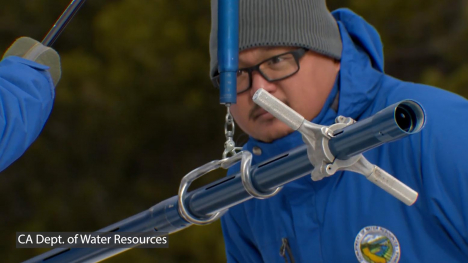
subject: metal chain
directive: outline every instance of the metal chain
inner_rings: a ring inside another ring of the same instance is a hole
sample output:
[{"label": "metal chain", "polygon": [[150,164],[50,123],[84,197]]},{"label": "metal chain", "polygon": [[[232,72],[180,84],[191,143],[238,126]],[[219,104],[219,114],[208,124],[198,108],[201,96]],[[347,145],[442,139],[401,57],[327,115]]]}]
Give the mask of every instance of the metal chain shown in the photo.
[{"label": "metal chain", "polygon": [[236,151],[239,151],[243,148],[239,147],[236,147],[233,138],[235,130],[235,124],[232,116],[230,112],[230,104],[226,104],[227,112],[225,119],[224,131],[225,131],[226,142],[224,144],[224,150],[222,156],[223,159],[228,157],[229,153],[232,156],[236,154]]}]

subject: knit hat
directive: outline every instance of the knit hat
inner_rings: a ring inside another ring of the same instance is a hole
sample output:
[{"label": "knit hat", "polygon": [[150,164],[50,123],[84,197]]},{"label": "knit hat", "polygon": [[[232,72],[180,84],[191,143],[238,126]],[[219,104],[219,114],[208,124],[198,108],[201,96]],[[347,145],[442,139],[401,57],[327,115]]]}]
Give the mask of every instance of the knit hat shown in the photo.
[{"label": "knit hat", "polygon": [[[337,59],[341,58],[342,45],[338,25],[326,6],[325,0],[239,0],[239,51],[254,47],[267,46],[287,46],[302,47],[332,58]],[[212,22],[210,40],[210,54],[211,58],[210,67],[210,77],[213,78],[218,70],[217,46],[218,44],[218,0],[212,0],[211,3]]]}]

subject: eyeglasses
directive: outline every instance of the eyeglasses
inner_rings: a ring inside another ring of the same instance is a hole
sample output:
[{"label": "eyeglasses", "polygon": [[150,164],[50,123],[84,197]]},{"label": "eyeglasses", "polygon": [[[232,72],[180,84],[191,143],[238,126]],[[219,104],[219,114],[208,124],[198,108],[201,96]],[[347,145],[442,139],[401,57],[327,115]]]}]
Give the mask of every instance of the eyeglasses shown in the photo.
[{"label": "eyeglasses", "polygon": [[[296,50],[280,54],[267,59],[254,66],[246,68],[239,69],[237,72],[237,94],[240,94],[250,89],[252,85],[252,73],[257,70],[262,76],[266,80],[270,82],[282,80],[291,76],[298,72],[300,68],[299,61],[304,55],[307,50],[302,48]],[[220,79],[219,74],[213,78],[213,83],[216,87],[220,88]]]}]

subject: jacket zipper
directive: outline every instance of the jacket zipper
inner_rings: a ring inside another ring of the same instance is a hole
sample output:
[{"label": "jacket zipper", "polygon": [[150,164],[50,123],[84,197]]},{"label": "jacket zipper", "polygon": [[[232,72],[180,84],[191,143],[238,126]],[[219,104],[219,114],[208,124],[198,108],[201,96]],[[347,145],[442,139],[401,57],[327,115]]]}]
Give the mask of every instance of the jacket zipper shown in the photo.
[{"label": "jacket zipper", "polygon": [[[290,262],[291,263],[295,263],[294,256],[293,258],[292,252],[290,248],[289,243],[287,239],[288,238],[282,238],[282,244],[280,248],[280,256],[284,258],[285,262],[286,263]],[[289,257],[289,262],[288,260]]]}]

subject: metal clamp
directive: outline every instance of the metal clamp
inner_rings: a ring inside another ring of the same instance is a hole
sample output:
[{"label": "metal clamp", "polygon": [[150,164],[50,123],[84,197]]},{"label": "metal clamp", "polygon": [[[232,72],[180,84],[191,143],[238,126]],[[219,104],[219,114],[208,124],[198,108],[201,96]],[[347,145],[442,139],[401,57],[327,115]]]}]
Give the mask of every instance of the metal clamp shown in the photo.
[{"label": "metal clamp", "polygon": [[250,171],[251,159],[252,157],[250,152],[243,151],[238,153],[231,157],[218,160],[212,161],[198,168],[193,170],[182,178],[178,194],[178,211],[182,218],[189,222],[193,224],[200,225],[204,225],[209,224],[215,221],[221,217],[229,209],[224,209],[204,218],[200,218],[192,215],[186,207],[184,202],[185,196],[189,187],[193,181],[214,170],[220,168],[227,169],[240,160],[241,162],[241,175],[247,171],[248,172]]},{"label": "metal clamp", "polygon": [[[369,180],[407,205],[412,205],[418,197],[418,193],[388,173],[377,166],[372,164],[361,154],[353,156],[348,159],[337,159],[330,150],[329,145],[330,139],[334,137],[334,132],[345,127],[355,123],[354,119],[338,116],[335,120],[336,123],[330,126],[319,125],[308,121],[302,116],[263,89],[259,89],[253,96],[253,101],[293,129],[299,131],[302,135],[303,140],[306,144],[308,157],[314,168],[311,174],[312,180],[317,181],[334,174],[339,170],[346,170],[362,174]],[[420,124],[420,128],[424,124]],[[420,113],[423,110],[419,109]]]},{"label": "metal clamp", "polygon": [[[349,167],[353,166],[360,159],[362,155],[357,155],[345,160],[337,159],[333,157],[332,161],[322,164],[326,167],[323,169],[323,173],[327,175],[325,176],[330,176],[334,174],[339,170],[345,170]],[[355,120],[349,117],[339,116],[335,118],[335,124],[328,127],[329,137],[333,137],[334,132],[345,127],[355,123]],[[327,138],[326,142],[325,147],[328,151],[330,156],[334,156],[330,152],[328,144],[329,140]]]},{"label": "metal clamp", "polygon": [[[249,152],[244,152],[245,158],[245,162],[242,162],[241,165],[240,170],[242,183],[245,189],[249,194],[255,198],[260,199],[264,199],[269,198],[277,194],[282,188],[282,186],[278,187],[272,191],[268,192],[261,192],[256,189],[253,184],[250,172],[250,168],[252,159],[252,154]],[[243,159],[244,161],[244,156]]]}]

